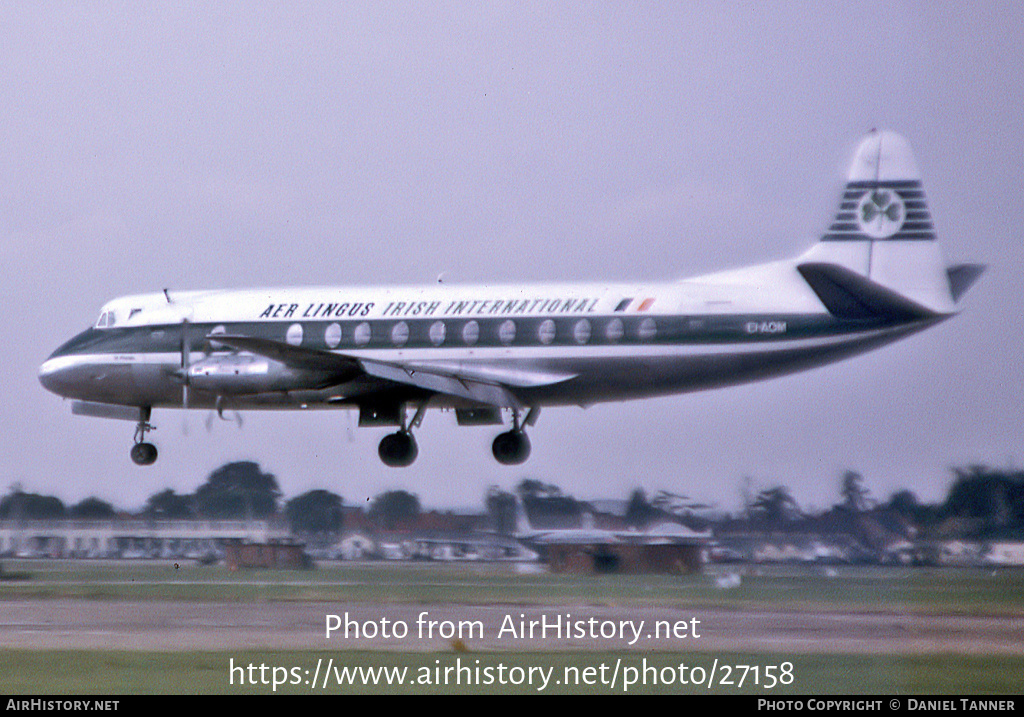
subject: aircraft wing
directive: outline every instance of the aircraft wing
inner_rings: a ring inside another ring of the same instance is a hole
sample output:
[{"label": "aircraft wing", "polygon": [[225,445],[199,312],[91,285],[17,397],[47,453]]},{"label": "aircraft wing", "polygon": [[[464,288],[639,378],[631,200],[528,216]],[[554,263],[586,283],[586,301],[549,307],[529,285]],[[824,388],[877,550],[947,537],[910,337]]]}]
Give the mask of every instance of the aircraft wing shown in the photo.
[{"label": "aircraft wing", "polygon": [[355,377],[361,373],[358,360],[354,358],[319,350],[296,346],[278,341],[242,335],[212,334],[206,338],[234,349],[264,356],[298,370],[329,372],[350,373]]},{"label": "aircraft wing", "polygon": [[451,374],[438,373],[420,368],[414,368],[397,364],[362,359],[359,363],[366,374],[398,384],[403,384],[492,406],[522,409],[526,406],[509,390],[500,384],[488,383]]},{"label": "aircraft wing", "polygon": [[339,384],[364,376],[403,386],[408,386],[489,406],[522,409],[526,407],[511,390],[517,387],[544,385],[568,380],[575,375],[517,369],[505,371],[493,369],[463,369],[453,366],[437,366],[423,365],[412,362],[388,362],[297,346],[273,340],[241,335],[216,334],[208,337],[231,348],[264,356],[294,369],[336,374]]}]

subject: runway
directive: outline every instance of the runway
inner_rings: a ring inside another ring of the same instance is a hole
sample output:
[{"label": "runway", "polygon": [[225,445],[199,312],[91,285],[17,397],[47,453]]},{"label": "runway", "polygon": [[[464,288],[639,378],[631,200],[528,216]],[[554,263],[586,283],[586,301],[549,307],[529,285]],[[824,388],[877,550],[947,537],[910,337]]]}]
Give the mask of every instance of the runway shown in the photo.
[{"label": "runway", "polygon": [[0,601],[0,648],[41,650],[216,651],[254,649],[304,650],[449,651],[455,646],[474,651],[542,652],[623,650],[657,652],[723,651],[822,654],[958,654],[1019,655],[1024,618],[814,611],[775,611],[655,607],[559,606],[334,603],[294,601],[262,602],[101,601],[84,599],[17,599]]}]

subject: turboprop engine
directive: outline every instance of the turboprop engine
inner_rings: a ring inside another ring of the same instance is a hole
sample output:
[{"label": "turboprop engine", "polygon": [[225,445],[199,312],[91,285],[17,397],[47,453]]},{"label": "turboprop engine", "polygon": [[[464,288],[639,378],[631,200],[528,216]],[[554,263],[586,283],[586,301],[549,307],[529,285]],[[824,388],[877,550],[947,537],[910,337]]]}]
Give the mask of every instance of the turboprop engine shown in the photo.
[{"label": "turboprop engine", "polygon": [[317,388],[330,383],[330,373],[290,368],[279,362],[267,358],[249,354],[233,354],[225,356],[213,356],[192,364],[188,369],[188,383],[191,388],[220,395],[236,395]]}]

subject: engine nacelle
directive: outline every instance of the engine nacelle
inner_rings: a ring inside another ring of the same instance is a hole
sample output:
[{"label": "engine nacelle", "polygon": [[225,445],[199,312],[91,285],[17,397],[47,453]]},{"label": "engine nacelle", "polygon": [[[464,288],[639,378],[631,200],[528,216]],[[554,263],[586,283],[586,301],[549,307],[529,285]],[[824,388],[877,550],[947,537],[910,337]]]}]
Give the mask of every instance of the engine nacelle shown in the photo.
[{"label": "engine nacelle", "polygon": [[320,388],[329,381],[327,373],[293,369],[281,363],[264,357],[248,354],[232,354],[223,356],[214,355],[191,365],[188,370],[189,385],[194,389],[222,395],[236,395]]}]

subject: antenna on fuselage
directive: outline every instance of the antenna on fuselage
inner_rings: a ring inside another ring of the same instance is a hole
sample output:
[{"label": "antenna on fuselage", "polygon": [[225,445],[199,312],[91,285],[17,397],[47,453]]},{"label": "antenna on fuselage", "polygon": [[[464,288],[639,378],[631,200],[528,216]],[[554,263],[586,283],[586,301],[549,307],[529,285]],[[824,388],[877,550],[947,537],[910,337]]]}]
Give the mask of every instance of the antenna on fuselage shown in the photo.
[{"label": "antenna on fuselage", "polygon": [[163,292],[163,293],[168,304],[172,304],[173,303],[169,295],[169,289],[164,287]]}]

